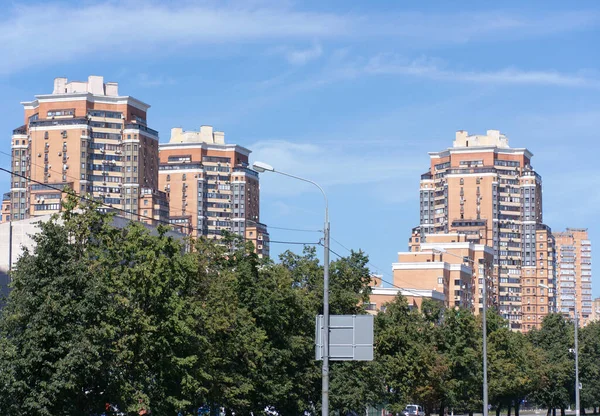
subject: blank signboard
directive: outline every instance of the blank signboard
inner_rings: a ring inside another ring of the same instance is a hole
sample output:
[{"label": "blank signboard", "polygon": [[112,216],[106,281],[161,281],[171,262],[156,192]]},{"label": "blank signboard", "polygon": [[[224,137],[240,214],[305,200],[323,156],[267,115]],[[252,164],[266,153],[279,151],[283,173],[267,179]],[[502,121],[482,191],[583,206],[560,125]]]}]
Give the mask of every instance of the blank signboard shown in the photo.
[{"label": "blank signboard", "polygon": [[[330,315],[329,347],[329,359],[336,361],[369,361],[373,360],[373,315]],[[322,360],[323,346],[323,316],[319,314],[316,318],[315,336],[315,352],[317,360]]]}]

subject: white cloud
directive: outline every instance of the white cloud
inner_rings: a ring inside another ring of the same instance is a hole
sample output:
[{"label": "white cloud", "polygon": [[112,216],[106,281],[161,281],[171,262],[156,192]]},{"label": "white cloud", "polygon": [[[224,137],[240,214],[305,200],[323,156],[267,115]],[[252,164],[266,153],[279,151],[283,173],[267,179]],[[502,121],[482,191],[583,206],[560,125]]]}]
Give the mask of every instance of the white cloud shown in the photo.
[{"label": "white cloud", "polygon": [[307,49],[287,50],[285,53],[286,59],[292,64],[299,65],[303,65],[310,61],[314,60],[318,58],[322,55],[323,51],[321,45],[316,44],[311,47]]},{"label": "white cloud", "polygon": [[407,62],[401,58],[385,56],[378,56],[371,59],[363,69],[363,73],[376,75],[385,74],[413,76],[446,81],[455,81],[488,84],[517,84],[540,85],[549,85],[565,87],[585,87],[600,88],[600,76],[591,77],[591,72],[570,74],[549,70],[532,70],[528,71],[515,68],[506,68],[489,71],[465,71],[446,69],[441,65],[439,60],[423,58]]},{"label": "white cloud", "polygon": [[[0,54],[3,63],[0,67],[0,73],[8,74],[29,67],[68,62],[93,57],[100,59],[123,57],[163,56],[198,45],[216,45],[222,50],[224,45],[231,44],[267,43],[271,45],[292,41],[340,39],[363,39],[376,37],[396,46],[417,47],[428,44],[441,44],[510,39],[553,34],[568,31],[583,30],[600,22],[599,13],[592,11],[538,13],[529,15],[498,12],[433,14],[410,13],[371,14],[310,12],[294,10],[289,2],[273,3],[263,1],[223,3],[207,1],[167,2],[132,0],[76,4],[39,2],[4,7],[0,24]],[[319,43],[310,48],[289,52],[288,59],[293,63],[303,63],[320,56],[323,52]]]},{"label": "white cloud", "polygon": [[[407,152],[401,147],[392,148],[384,144],[373,143],[370,149],[361,148],[356,152],[351,142],[347,142],[345,146],[340,144],[333,146],[325,142],[321,144],[307,143],[294,143],[287,141],[274,140],[257,142],[249,147],[253,149],[252,161],[263,161],[287,173],[313,180],[323,187],[374,185],[392,182],[398,182],[405,178],[416,178],[423,169],[423,163],[407,162]],[[317,190],[312,185],[308,184],[295,183],[291,186],[288,178],[278,175],[272,175],[266,174],[261,177],[261,191],[267,194],[292,195]]]},{"label": "white cloud", "polygon": [[524,70],[511,67],[492,70],[467,71],[448,68],[446,63],[440,59],[425,57],[411,60],[395,55],[383,54],[368,59],[357,57],[340,59],[325,66],[320,73],[292,85],[286,85],[286,91],[302,91],[321,87],[329,84],[351,80],[367,76],[379,76],[386,75],[391,76],[421,78],[445,82],[457,82],[487,85],[533,85],[578,88],[587,88],[600,89],[600,75],[597,71],[585,70],[574,73],[566,73],[553,70]]},{"label": "white cloud", "polygon": [[348,32],[348,19],[331,14],[303,12],[273,8],[260,8],[222,7],[184,3],[178,6],[147,2],[126,1],[122,3],[108,3],[65,7],[59,4],[38,4],[30,6],[17,6],[5,14],[0,24],[0,55],[3,61],[0,71],[8,73],[28,66],[68,61],[97,53],[113,56],[135,53],[139,55],[151,52],[161,54],[171,53],[179,47],[201,44],[245,43],[282,38],[311,38],[338,35]]},{"label": "white cloud", "polygon": [[156,87],[167,86],[176,84],[176,80],[171,77],[163,75],[153,75],[145,73],[140,73],[135,77],[136,81],[140,86],[145,87]]}]

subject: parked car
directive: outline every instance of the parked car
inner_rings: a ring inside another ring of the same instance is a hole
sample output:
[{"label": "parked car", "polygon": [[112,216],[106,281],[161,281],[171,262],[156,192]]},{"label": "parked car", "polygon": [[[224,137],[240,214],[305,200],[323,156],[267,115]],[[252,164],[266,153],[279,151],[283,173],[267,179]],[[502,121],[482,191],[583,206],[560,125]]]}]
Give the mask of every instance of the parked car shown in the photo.
[{"label": "parked car", "polygon": [[402,412],[402,416],[425,416],[425,414],[422,407],[418,405],[410,404],[405,407],[405,408]]}]

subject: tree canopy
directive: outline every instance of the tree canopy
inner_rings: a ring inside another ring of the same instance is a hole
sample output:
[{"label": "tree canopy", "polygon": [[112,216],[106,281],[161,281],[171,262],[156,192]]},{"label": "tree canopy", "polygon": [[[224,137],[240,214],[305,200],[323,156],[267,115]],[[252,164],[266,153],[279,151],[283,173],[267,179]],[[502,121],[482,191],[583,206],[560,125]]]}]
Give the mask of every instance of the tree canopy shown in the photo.
[{"label": "tree canopy", "polygon": [[[24,251],[12,273],[12,291],[0,317],[0,415],[100,415],[110,411],[134,415],[147,410],[160,415],[197,415],[200,408],[240,415],[263,415],[267,410],[283,415],[320,414],[321,384],[321,363],[314,359],[314,316],[322,312],[323,270],[315,247],[306,247],[302,253],[284,252],[277,262],[256,257],[252,244],[227,234],[219,245],[208,239],[184,240],[175,237],[165,226],[152,229],[133,221],[121,229],[113,226],[112,216],[100,213],[93,204],[82,204],[70,197],[62,214],[40,225],[33,249]],[[447,309],[435,301],[424,301],[420,310],[412,307],[401,294],[375,316],[375,360],[371,362],[331,362],[331,414],[363,414],[367,405],[398,413],[409,403],[421,404],[428,413],[450,411],[470,413],[482,411],[482,322],[467,309]],[[541,329],[525,335],[509,331],[506,322],[492,309],[488,313],[489,398],[496,408],[520,407],[523,400],[552,408],[564,408],[573,402],[574,384],[572,323],[559,314],[546,316]],[[355,251],[331,262],[330,308],[332,314],[363,314],[370,295],[368,257],[362,251]],[[594,322],[580,331],[581,398],[584,405],[592,408],[600,403],[600,324]]]}]

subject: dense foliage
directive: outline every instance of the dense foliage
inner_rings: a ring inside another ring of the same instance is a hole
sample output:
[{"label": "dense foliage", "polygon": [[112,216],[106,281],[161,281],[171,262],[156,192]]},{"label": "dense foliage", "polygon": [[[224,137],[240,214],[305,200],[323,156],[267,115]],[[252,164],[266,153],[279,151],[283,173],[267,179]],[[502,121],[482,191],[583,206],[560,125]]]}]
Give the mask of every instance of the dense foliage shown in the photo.
[{"label": "dense foliage", "polygon": [[[97,212],[94,206],[79,206],[72,198],[61,216],[40,225],[33,250],[24,252],[12,273],[13,289],[0,317],[0,415],[98,415],[117,410],[132,416],[148,410],[157,415],[196,415],[200,407],[243,415],[261,415],[268,409],[283,415],[320,414],[321,381],[320,362],[314,361],[314,318],[322,309],[322,268],[314,248],[306,248],[302,254],[285,252],[278,263],[257,258],[251,245],[229,235],[222,246],[205,240],[181,241],[162,227],[152,231],[137,222],[115,229],[111,217]],[[482,411],[481,322],[466,309],[446,309],[434,302],[424,302],[420,311],[411,307],[400,295],[375,317],[375,361],[331,363],[331,407],[336,412],[364,414],[366,406],[385,406],[390,412],[400,412],[407,403],[420,403],[428,413]],[[516,415],[524,399],[546,407],[563,409],[573,402],[574,380],[571,324],[558,314],[546,317],[542,329],[526,335],[510,332],[500,317],[490,310],[488,324],[489,398],[495,409],[514,407]],[[368,258],[360,251],[331,263],[331,312],[335,314],[360,314],[369,298]],[[580,331],[581,400],[584,405],[594,408],[600,401],[600,323],[593,323]]]}]

